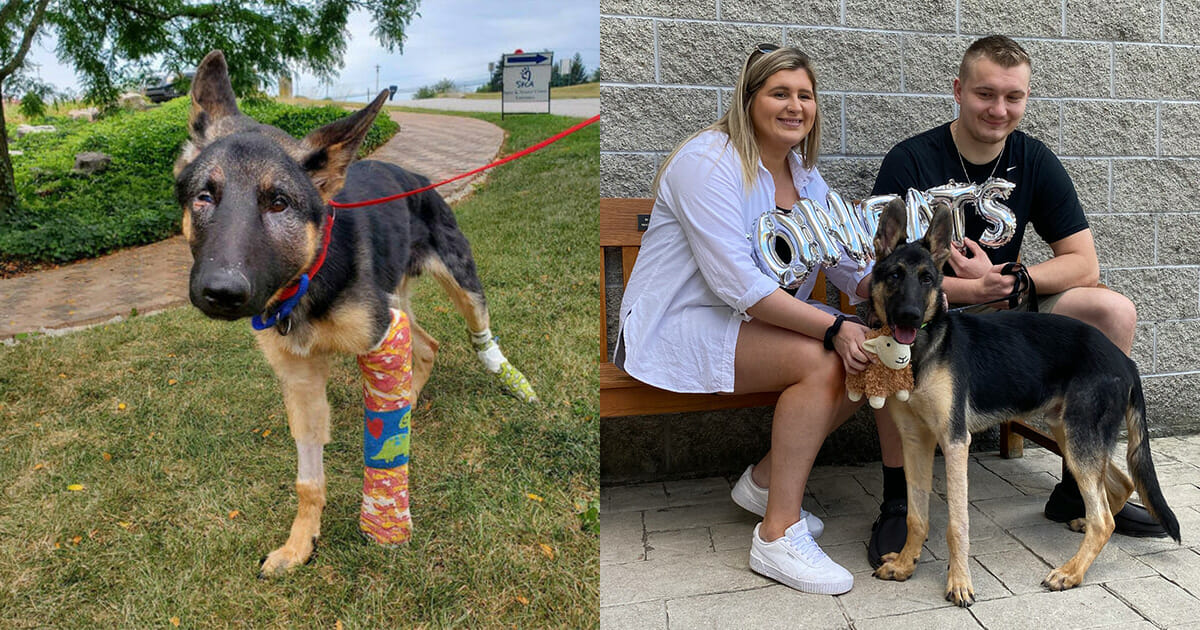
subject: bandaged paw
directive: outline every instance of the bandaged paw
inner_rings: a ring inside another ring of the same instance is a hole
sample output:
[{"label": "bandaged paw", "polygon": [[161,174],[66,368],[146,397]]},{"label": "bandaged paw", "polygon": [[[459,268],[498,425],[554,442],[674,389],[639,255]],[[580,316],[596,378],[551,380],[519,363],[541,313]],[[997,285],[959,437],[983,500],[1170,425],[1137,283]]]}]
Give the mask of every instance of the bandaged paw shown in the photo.
[{"label": "bandaged paw", "polygon": [[499,376],[501,382],[509,393],[526,402],[538,402],[537,396],[527,378],[506,359],[499,346],[495,337],[491,335],[489,329],[479,333],[472,333],[472,342],[476,349],[477,355],[488,371]]},{"label": "bandaged paw", "polygon": [[365,467],[362,505],[360,513],[360,530],[375,542],[382,545],[393,545],[407,542],[412,536],[411,514],[409,508],[408,479],[408,465],[404,464],[395,468],[384,469]]}]

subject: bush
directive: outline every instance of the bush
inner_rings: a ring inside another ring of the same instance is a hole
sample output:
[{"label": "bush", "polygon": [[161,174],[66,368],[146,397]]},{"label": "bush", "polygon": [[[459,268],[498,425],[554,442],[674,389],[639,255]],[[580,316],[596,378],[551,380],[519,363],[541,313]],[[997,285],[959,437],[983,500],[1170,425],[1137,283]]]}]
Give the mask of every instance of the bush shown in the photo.
[{"label": "bush", "polygon": [[[117,112],[95,123],[55,118],[48,121],[59,129],[56,133],[30,134],[10,144],[25,153],[12,158],[19,202],[17,215],[0,221],[0,256],[35,261],[68,261],[96,256],[118,248],[151,243],[180,232],[180,210],[174,199],[172,168],[186,135],[188,99],[180,98],[146,112]],[[298,137],[348,114],[339,107],[304,108],[260,100],[242,104],[246,114]],[[108,170],[87,178],[72,174],[75,153],[100,150],[114,158]],[[385,114],[378,117],[359,151],[361,157],[381,145],[398,130],[398,125]]]},{"label": "bush", "polygon": [[45,101],[39,93],[35,91],[28,91],[22,98],[18,108],[19,113],[27,119],[32,120],[40,119],[45,116],[47,107]]}]

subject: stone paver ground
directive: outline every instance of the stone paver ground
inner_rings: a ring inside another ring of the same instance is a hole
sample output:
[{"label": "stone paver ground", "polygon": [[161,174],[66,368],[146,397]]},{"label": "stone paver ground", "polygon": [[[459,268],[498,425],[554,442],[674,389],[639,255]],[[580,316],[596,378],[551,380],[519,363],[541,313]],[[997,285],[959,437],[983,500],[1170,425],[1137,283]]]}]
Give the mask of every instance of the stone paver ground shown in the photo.
[{"label": "stone paver ground", "polygon": [[[970,565],[977,602],[965,611],[945,602],[947,508],[943,497],[935,494],[930,503],[931,531],[915,575],[904,583],[874,579],[865,554],[871,524],[877,514],[882,478],[878,465],[815,468],[803,504],[827,523],[819,545],[855,575],[852,591],[837,597],[804,594],[752,573],[747,566],[750,537],[759,518],[734,505],[728,496],[734,479],[715,478],[601,488],[601,627],[608,629],[758,628],[953,629],[1154,628],[1200,628],[1200,436],[1155,438],[1151,443],[1163,491],[1181,524],[1183,545],[1167,539],[1138,539],[1114,535],[1091,568],[1083,585],[1065,592],[1049,592],[1039,584],[1049,571],[1074,554],[1083,536],[1044,518],[1041,510],[1062,469],[1059,458],[1040,448],[1027,448],[1022,459],[1003,460],[994,454],[974,454],[970,466]],[[944,469],[940,456],[935,465],[935,492],[945,493]]]},{"label": "stone paver ground", "polygon": [[[187,291],[191,257],[183,237],[175,237],[152,245],[127,249],[96,259],[9,279],[0,279],[0,340],[10,339],[19,334],[32,332],[53,333],[129,316],[133,311],[144,314],[188,303]],[[391,112],[402,128],[391,140],[372,154],[371,158],[391,162],[424,175],[435,182],[490,163],[497,154],[504,137],[503,130],[488,122],[463,117],[399,112]],[[439,190],[450,202],[462,198],[487,172],[443,186]]]}]

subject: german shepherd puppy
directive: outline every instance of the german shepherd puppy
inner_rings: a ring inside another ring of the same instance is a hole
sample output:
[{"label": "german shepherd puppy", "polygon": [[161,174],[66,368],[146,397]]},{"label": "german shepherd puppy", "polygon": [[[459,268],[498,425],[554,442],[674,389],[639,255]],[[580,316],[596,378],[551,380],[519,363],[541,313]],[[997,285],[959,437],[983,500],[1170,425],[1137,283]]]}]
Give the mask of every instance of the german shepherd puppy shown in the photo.
[{"label": "german shepherd puppy", "polygon": [[[356,152],[388,96],[386,90],[365,108],[296,140],[275,127],[259,124],[238,111],[223,54],[214,50],[200,63],[191,86],[190,137],[175,165],[176,196],[183,209],[183,231],[194,257],[189,290],[191,302],[211,318],[235,320],[261,314],[280,303],[280,292],[318,261],[327,241],[325,229],[334,218],[328,201],[352,202],[382,197],[427,185],[429,181],[393,165],[375,161],[354,161]],[[399,307],[409,315],[413,353],[413,401],[429,377],[438,343],[414,322],[409,302],[410,281],[426,270],[440,282],[476,336],[489,329],[489,314],[470,248],[449,207],[436,192],[430,191],[389,203],[339,213],[334,221],[325,261],[292,312],[273,327],[257,332],[257,342],[281,382],[290,430],[298,448],[298,512],[286,544],[265,557],[261,574],[279,574],[308,560],[315,546],[326,497],[322,447],[331,440],[326,389],[329,356],[334,353],[362,354],[378,344],[391,323],[390,307]]]},{"label": "german shepherd puppy", "polygon": [[[935,445],[941,447],[945,459],[949,516],[947,538],[950,556],[946,599],[964,608],[975,601],[968,566],[968,448],[972,434],[1009,419],[1044,414],[1084,497],[1086,517],[1073,528],[1085,528],[1084,540],[1074,557],[1049,573],[1042,583],[1052,591],[1076,587],[1114,530],[1113,514],[1121,509],[1135,486],[1149,511],[1177,542],[1180,538],[1178,521],[1162,495],[1151,458],[1142,387],[1136,365],[1094,327],[1066,316],[1002,311],[982,316],[947,312],[943,300],[941,271],[951,252],[951,215],[947,208],[938,209],[923,240],[906,244],[906,211],[903,202],[893,202],[885,210],[874,242],[878,258],[871,284],[872,309],[880,321],[890,325],[898,342],[911,344],[915,386],[908,401],[888,400],[901,434],[908,495],[907,538],[902,551],[885,555],[875,577],[903,581],[912,575],[928,531],[928,505]],[[1128,462],[1133,481],[1108,459],[1123,425],[1128,431]]]}]

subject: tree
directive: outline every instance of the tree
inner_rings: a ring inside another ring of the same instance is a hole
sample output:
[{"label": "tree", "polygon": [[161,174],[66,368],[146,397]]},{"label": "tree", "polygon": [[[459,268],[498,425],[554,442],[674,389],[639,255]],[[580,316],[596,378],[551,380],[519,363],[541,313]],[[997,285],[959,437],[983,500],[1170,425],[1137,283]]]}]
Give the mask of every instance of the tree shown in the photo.
[{"label": "tree", "polygon": [[115,103],[120,85],[158,59],[172,75],[193,68],[212,49],[222,49],[228,61],[234,90],[240,95],[252,92],[258,84],[300,67],[324,79],[331,79],[341,66],[348,35],[346,24],[352,9],[369,12],[375,25],[371,33],[388,52],[403,50],[405,30],[417,12],[419,0],[274,0],[247,4],[238,0],[56,0],[51,7],[50,0],[0,0],[0,127],[0,220],[14,213],[17,202],[3,116],[4,93],[8,79],[24,66],[28,51],[37,36],[53,31],[58,41],[56,52],[59,61],[72,66],[83,79],[83,99],[100,106]]},{"label": "tree", "polygon": [[569,70],[569,74],[566,80],[566,85],[575,85],[587,82],[587,73],[582,60],[581,54],[577,52],[572,58]]}]

